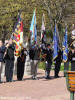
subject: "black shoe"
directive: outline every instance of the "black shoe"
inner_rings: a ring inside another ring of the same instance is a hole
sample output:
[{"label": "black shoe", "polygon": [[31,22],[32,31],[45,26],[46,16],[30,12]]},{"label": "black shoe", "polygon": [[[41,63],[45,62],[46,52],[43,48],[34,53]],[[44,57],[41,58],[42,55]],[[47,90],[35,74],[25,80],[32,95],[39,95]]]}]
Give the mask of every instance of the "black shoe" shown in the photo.
[{"label": "black shoe", "polygon": [[48,75],[45,79],[51,79]]},{"label": "black shoe", "polygon": [[14,82],[12,80],[8,80],[5,82]]},{"label": "black shoe", "polygon": [[10,82],[8,79],[6,82]]},{"label": "black shoe", "polygon": [[13,82],[11,79],[9,82]]},{"label": "black shoe", "polygon": [[18,81],[22,81],[22,79],[18,79]]},{"label": "black shoe", "polygon": [[59,78],[59,76],[55,76],[55,78]]}]

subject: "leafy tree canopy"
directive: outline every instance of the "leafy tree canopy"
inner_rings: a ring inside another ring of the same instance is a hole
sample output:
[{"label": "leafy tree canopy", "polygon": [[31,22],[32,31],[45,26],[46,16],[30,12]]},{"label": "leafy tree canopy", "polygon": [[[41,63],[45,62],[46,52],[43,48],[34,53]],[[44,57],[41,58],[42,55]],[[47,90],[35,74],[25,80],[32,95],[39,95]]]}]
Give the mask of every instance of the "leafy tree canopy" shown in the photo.
[{"label": "leafy tree canopy", "polygon": [[51,32],[51,34],[54,28],[54,21],[56,18],[58,27],[60,33],[63,34],[63,27],[64,29],[66,22],[68,27],[69,33],[70,33],[72,27],[72,23],[74,23],[75,17],[75,9],[74,4],[75,6],[75,1],[73,0],[0,0],[0,37],[9,38],[14,28],[14,26],[17,21],[18,12],[21,11],[22,11],[23,18],[24,28],[24,35],[28,35],[29,33],[29,29],[33,13],[33,11],[36,7],[37,13],[36,11],[37,21],[37,26],[38,32],[40,32],[41,26],[42,14],[45,13],[46,27],[47,30],[52,30],[48,32]]}]

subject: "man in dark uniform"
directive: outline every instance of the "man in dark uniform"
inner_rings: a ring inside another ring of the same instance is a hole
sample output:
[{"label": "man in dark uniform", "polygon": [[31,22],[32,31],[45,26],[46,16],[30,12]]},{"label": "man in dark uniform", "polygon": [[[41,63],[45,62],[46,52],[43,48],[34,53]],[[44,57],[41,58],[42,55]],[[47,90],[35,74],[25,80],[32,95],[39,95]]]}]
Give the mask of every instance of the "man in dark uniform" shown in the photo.
[{"label": "man in dark uniform", "polygon": [[59,47],[58,55],[55,60],[55,78],[56,78],[60,77],[58,75],[59,73],[62,60],[62,52],[60,48]]},{"label": "man in dark uniform", "polygon": [[46,55],[46,68],[45,73],[46,79],[50,79],[50,75],[49,77],[51,68],[52,63],[52,59],[53,51],[52,52],[50,44],[47,44]]}]

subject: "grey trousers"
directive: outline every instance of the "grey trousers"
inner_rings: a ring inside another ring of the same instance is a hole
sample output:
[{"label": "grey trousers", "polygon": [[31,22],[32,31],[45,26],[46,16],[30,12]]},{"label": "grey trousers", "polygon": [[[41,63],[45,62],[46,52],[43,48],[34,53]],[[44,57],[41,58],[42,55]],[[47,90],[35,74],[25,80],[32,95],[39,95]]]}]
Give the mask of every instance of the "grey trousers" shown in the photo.
[{"label": "grey trousers", "polygon": [[35,77],[36,77],[37,73],[38,64],[38,60],[31,60],[31,75]]},{"label": "grey trousers", "polygon": [[6,60],[5,63],[5,68],[6,80],[8,82],[12,81],[13,75],[14,63],[14,61],[12,60]]},{"label": "grey trousers", "polygon": [[0,62],[0,83],[4,77],[5,73],[5,69],[4,62]]}]

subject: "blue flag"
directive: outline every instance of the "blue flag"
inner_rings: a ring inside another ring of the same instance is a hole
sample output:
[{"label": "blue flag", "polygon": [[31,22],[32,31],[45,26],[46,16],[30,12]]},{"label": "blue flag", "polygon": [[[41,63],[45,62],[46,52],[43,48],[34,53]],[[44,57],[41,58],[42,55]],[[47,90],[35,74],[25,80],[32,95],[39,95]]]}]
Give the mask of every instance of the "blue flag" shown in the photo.
[{"label": "blue flag", "polygon": [[33,15],[30,28],[31,36],[31,44],[33,44],[34,40],[35,36],[34,38],[35,26],[35,16],[36,18],[35,9]]},{"label": "blue flag", "polygon": [[34,40],[36,44],[37,42],[37,30],[36,19],[36,14],[35,16],[35,20],[34,31]]},{"label": "blue flag", "polygon": [[53,60],[55,60],[55,59],[58,55],[58,39],[56,27],[56,23],[55,26],[53,37],[53,50],[54,48],[53,55]]},{"label": "blue flag", "polygon": [[63,61],[66,62],[68,58],[68,44],[67,33],[67,29],[66,27],[65,32],[63,44]]}]

